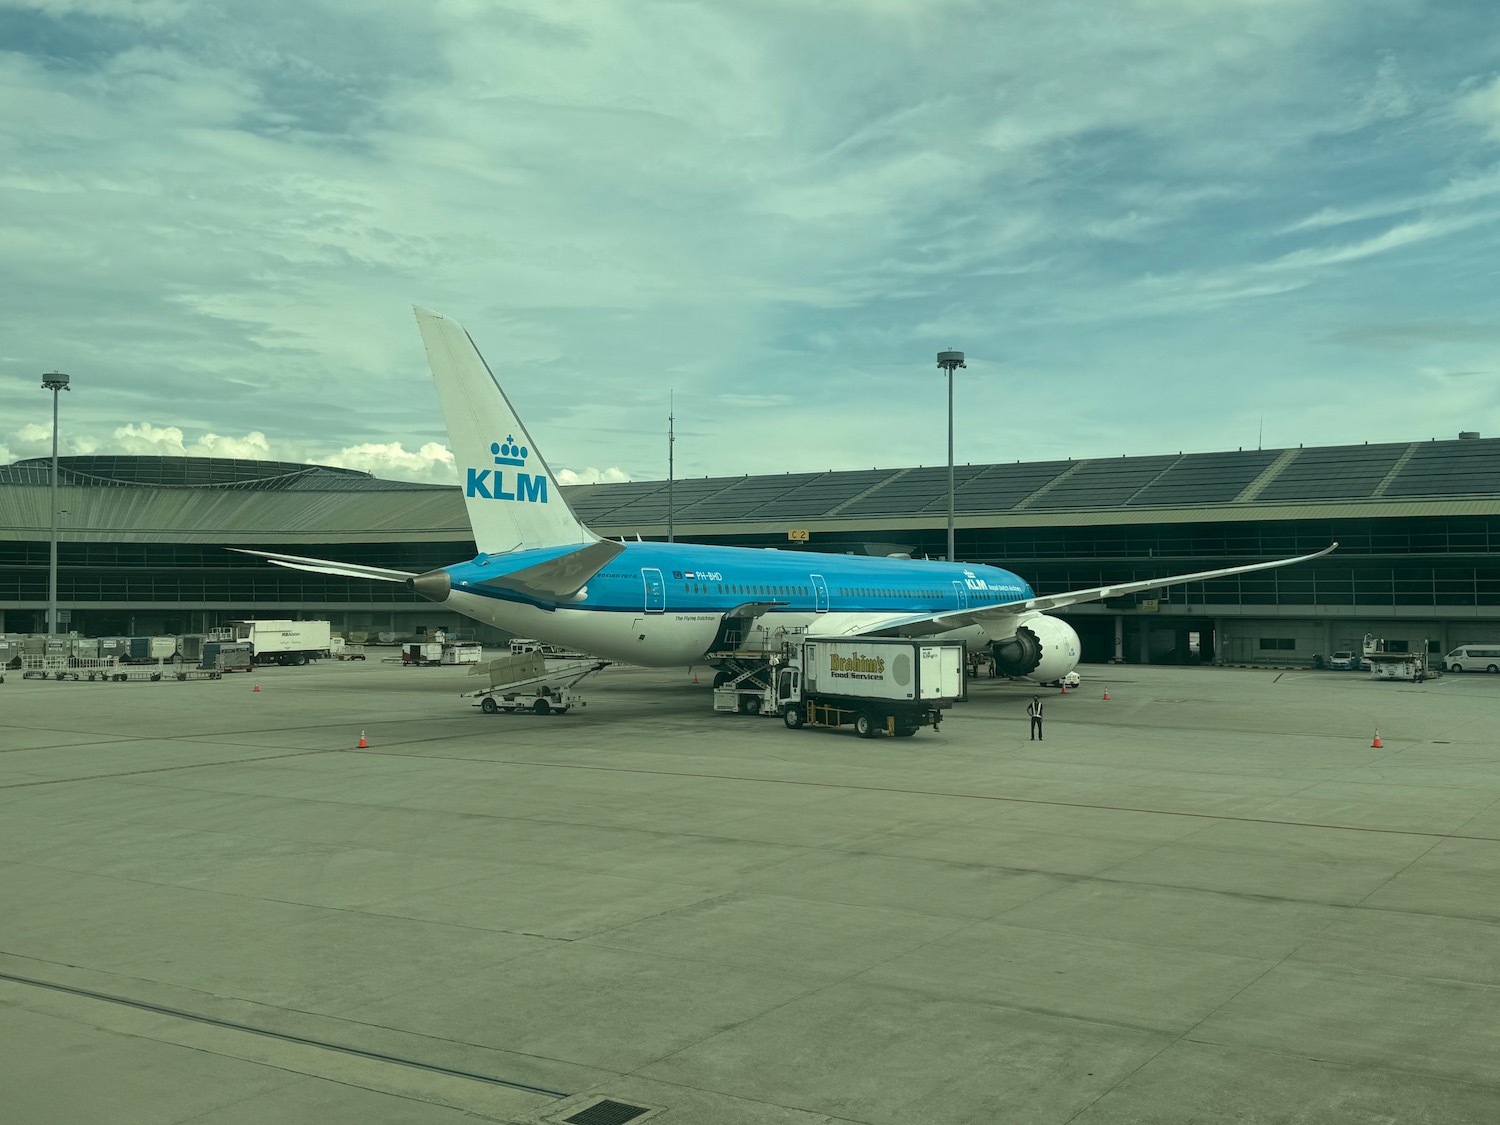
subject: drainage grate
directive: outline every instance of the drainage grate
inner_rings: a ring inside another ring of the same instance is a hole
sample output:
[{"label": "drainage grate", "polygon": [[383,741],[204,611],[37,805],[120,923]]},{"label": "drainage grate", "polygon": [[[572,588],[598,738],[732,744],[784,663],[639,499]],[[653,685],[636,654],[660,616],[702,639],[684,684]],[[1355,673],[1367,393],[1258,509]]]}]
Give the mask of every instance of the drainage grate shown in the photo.
[{"label": "drainage grate", "polygon": [[565,1119],[565,1125],[622,1125],[650,1111],[648,1107],[642,1107],[605,1099]]}]

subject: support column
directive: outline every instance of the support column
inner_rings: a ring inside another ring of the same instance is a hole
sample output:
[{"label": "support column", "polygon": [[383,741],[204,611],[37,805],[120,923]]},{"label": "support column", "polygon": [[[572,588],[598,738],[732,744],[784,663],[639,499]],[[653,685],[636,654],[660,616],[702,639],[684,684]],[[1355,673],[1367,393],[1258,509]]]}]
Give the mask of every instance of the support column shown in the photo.
[{"label": "support column", "polygon": [[1118,613],[1113,615],[1114,629],[1113,661],[1117,663],[1124,663],[1124,615]]}]

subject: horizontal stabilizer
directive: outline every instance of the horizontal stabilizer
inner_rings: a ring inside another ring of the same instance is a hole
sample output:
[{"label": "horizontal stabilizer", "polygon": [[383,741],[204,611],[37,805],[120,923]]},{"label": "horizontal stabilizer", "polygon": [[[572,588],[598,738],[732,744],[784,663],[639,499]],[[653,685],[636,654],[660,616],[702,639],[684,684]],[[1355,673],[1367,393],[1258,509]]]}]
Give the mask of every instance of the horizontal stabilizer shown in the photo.
[{"label": "horizontal stabilizer", "polygon": [[286,554],[239,548],[228,548],[229,550],[265,558],[276,565],[326,575],[359,578],[378,581],[405,582],[417,574],[414,572],[342,562],[316,559]]},{"label": "horizontal stabilizer", "polygon": [[484,581],[483,586],[512,590],[528,597],[544,601],[553,601],[572,597],[605,566],[625,549],[622,543],[609,540],[599,540],[587,546],[544,562]]}]

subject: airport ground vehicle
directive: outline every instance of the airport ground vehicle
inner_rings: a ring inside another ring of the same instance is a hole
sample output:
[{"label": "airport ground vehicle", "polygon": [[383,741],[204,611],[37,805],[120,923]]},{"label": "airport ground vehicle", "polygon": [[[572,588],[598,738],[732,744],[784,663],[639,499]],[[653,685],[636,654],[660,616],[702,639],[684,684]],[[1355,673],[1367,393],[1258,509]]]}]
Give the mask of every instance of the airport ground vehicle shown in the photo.
[{"label": "airport ground vehicle", "polygon": [[576,689],[579,683],[607,667],[609,663],[588,658],[564,662],[548,661],[540,652],[530,652],[503,657],[471,667],[469,675],[484,675],[489,681],[488,687],[464,693],[462,697],[479,700],[476,704],[488,715],[504,710],[514,713],[526,711],[541,715],[552,713],[563,714],[573,707],[586,705],[586,701]]},{"label": "airport ground vehicle", "polygon": [[1500,645],[1471,645],[1459,646],[1446,655],[1443,659],[1444,666],[1451,672],[1466,672],[1470,671],[1494,673],[1500,673]]},{"label": "airport ground vehicle", "polygon": [[255,665],[302,665],[329,654],[331,639],[330,622],[324,621],[271,620],[238,620],[230,623],[227,636],[215,635],[213,639],[250,643]]},{"label": "airport ground vehicle", "polygon": [[362,645],[350,645],[345,638],[340,636],[332,636],[330,640],[329,655],[333,658],[340,660],[353,660],[364,661],[367,657]]},{"label": "airport ground vehicle", "polygon": [[248,643],[223,640],[208,640],[203,643],[199,665],[200,669],[212,669],[220,672],[241,671],[250,671],[255,667],[252,648]]},{"label": "airport ground vehicle", "polygon": [[[787,643],[781,653],[767,662],[769,674],[715,687],[715,710],[781,715],[789,730],[810,726],[853,726],[860,737],[874,737],[882,731],[908,738],[923,726],[938,727],[942,712],[964,693],[964,646],[898,638],[805,638]],[[762,678],[771,682],[761,688]]]},{"label": "airport ground vehicle", "polygon": [[1363,646],[1363,665],[1369,668],[1373,679],[1421,682],[1433,675],[1441,673],[1442,665],[1435,670],[1429,665],[1428,644],[1424,640],[1420,650],[1415,652],[1407,651],[1405,641],[1393,647],[1385,639],[1366,634]]},{"label": "airport ground vehicle", "polygon": [[542,642],[532,638],[516,638],[511,641],[510,650],[513,655],[522,655],[534,652],[539,653],[548,659],[584,659],[588,654],[577,652],[565,647]]},{"label": "airport ground vehicle", "polygon": [[1360,654],[1349,651],[1338,651],[1333,653],[1326,663],[1326,667],[1333,670],[1359,670],[1363,666]]}]

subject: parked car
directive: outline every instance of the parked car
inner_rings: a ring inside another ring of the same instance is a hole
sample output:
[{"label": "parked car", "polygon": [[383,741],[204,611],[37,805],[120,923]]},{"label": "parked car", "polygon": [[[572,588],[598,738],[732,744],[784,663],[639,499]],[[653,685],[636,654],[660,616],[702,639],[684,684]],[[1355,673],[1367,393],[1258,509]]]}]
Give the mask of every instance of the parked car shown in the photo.
[{"label": "parked car", "polygon": [[1327,662],[1326,666],[1331,669],[1338,670],[1359,670],[1363,666],[1360,654],[1350,651],[1339,651],[1333,653]]}]

